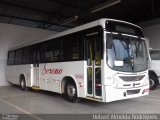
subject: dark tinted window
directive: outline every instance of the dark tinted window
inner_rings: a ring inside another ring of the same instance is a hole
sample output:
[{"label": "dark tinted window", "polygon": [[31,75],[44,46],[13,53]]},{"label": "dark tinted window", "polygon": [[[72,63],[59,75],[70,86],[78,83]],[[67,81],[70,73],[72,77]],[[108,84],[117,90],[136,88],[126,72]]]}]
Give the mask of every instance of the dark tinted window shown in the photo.
[{"label": "dark tinted window", "polygon": [[30,64],[31,62],[31,56],[30,58],[31,54],[30,56],[31,52],[31,48],[30,47],[26,47],[25,49],[24,47],[23,54],[23,64]]},{"label": "dark tinted window", "polygon": [[15,59],[15,64],[22,64],[22,54],[23,52],[21,48],[20,50],[16,50]]},{"label": "dark tinted window", "polygon": [[84,57],[84,50],[82,38],[82,34],[80,33],[74,33],[69,35],[68,35],[51,40],[46,41],[41,43],[35,44],[21,49],[15,50],[17,52],[9,52],[8,57],[8,63],[9,65],[14,64],[31,64],[40,63],[55,62],[59,62],[75,60],[82,60]]},{"label": "dark tinted window", "polygon": [[44,57],[45,62],[52,62],[61,60],[61,41],[59,40],[52,40],[54,41],[49,41],[45,43],[44,48],[45,46]]},{"label": "dark tinted window", "polygon": [[37,43],[39,44],[35,44],[31,46],[31,63],[33,64],[42,63],[44,61],[43,58],[43,53],[42,55],[43,51],[43,44],[45,43]]},{"label": "dark tinted window", "polygon": [[8,54],[8,65],[13,65],[14,63],[15,51],[10,51]]},{"label": "dark tinted window", "polygon": [[81,36],[81,35],[77,33],[72,35],[71,35],[65,38],[65,40],[64,38],[62,43],[63,51],[63,59],[67,61],[70,60],[78,60],[82,59],[82,50],[83,48]]}]

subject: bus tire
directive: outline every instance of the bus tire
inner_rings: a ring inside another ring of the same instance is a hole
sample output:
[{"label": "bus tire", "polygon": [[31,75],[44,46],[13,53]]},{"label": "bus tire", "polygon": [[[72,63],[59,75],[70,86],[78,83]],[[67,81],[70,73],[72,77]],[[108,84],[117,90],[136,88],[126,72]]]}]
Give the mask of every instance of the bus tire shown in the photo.
[{"label": "bus tire", "polygon": [[79,101],[79,98],[77,96],[77,90],[76,86],[74,82],[69,82],[71,81],[67,82],[66,81],[65,88],[64,95],[66,99],[70,102],[75,103]]},{"label": "bus tire", "polygon": [[26,82],[24,77],[21,77],[20,80],[20,86],[21,90],[26,91],[27,89]]},{"label": "bus tire", "polygon": [[158,84],[158,78],[155,76],[151,74],[149,74],[149,78],[150,90],[155,90]]}]

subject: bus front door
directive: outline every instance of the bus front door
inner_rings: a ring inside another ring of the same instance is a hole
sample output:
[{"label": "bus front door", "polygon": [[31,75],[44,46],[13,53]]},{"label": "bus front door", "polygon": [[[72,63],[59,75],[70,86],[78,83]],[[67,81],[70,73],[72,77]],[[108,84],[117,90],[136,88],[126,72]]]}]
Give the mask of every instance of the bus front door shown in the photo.
[{"label": "bus front door", "polygon": [[90,97],[100,99],[102,98],[102,89],[101,72],[101,66],[102,46],[102,42],[101,42],[102,40],[98,32],[93,32],[95,33],[86,34],[86,51],[87,55],[86,53],[87,61],[87,96]]},{"label": "bus front door", "polygon": [[32,71],[31,69],[32,73],[32,80],[33,78],[32,82],[33,80],[33,84],[32,88],[35,89],[39,89],[40,85],[39,80],[39,70],[40,56],[40,49],[37,47],[35,47],[32,51],[32,64],[33,62],[32,67]]}]

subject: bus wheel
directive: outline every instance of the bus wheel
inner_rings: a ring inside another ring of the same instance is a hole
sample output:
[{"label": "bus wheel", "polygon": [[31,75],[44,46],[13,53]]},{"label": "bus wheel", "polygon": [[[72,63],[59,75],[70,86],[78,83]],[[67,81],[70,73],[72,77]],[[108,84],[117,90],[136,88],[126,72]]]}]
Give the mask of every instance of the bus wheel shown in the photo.
[{"label": "bus wheel", "polygon": [[155,90],[157,86],[157,81],[158,81],[157,77],[153,76],[155,75],[150,74],[149,77],[150,90]]},{"label": "bus wheel", "polygon": [[26,83],[24,78],[21,78],[20,81],[20,87],[23,91],[27,90]]},{"label": "bus wheel", "polygon": [[67,82],[65,86],[65,93],[64,94],[66,99],[71,102],[75,103],[79,101],[79,98],[77,96],[77,89],[75,83],[71,82]]}]

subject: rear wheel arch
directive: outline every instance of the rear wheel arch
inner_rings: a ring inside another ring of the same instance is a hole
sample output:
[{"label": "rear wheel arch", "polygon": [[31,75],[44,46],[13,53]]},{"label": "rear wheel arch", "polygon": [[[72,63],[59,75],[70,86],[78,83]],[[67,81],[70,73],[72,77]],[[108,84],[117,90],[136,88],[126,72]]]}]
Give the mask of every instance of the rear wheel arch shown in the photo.
[{"label": "rear wheel arch", "polygon": [[78,95],[78,87],[75,80],[71,77],[64,77],[64,79],[62,81],[62,86],[61,84],[62,89],[62,93],[66,100],[70,101],[71,102],[75,103],[80,101],[80,99]]},{"label": "rear wheel arch", "polygon": [[22,90],[27,90],[27,84],[26,79],[24,74],[20,74],[19,79],[19,83]]},{"label": "rear wheel arch", "polygon": [[25,79],[25,75],[24,74],[20,74],[19,79],[20,82],[22,79]]},{"label": "rear wheel arch", "polygon": [[73,77],[69,76],[65,76],[62,80],[61,85],[61,93],[63,94],[64,93],[65,85],[67,82],[70,82],[75,84],[76,86],[77,91],[77,95],[78,97],[78,93],[79,89],[78,91],[78,85]]}]

